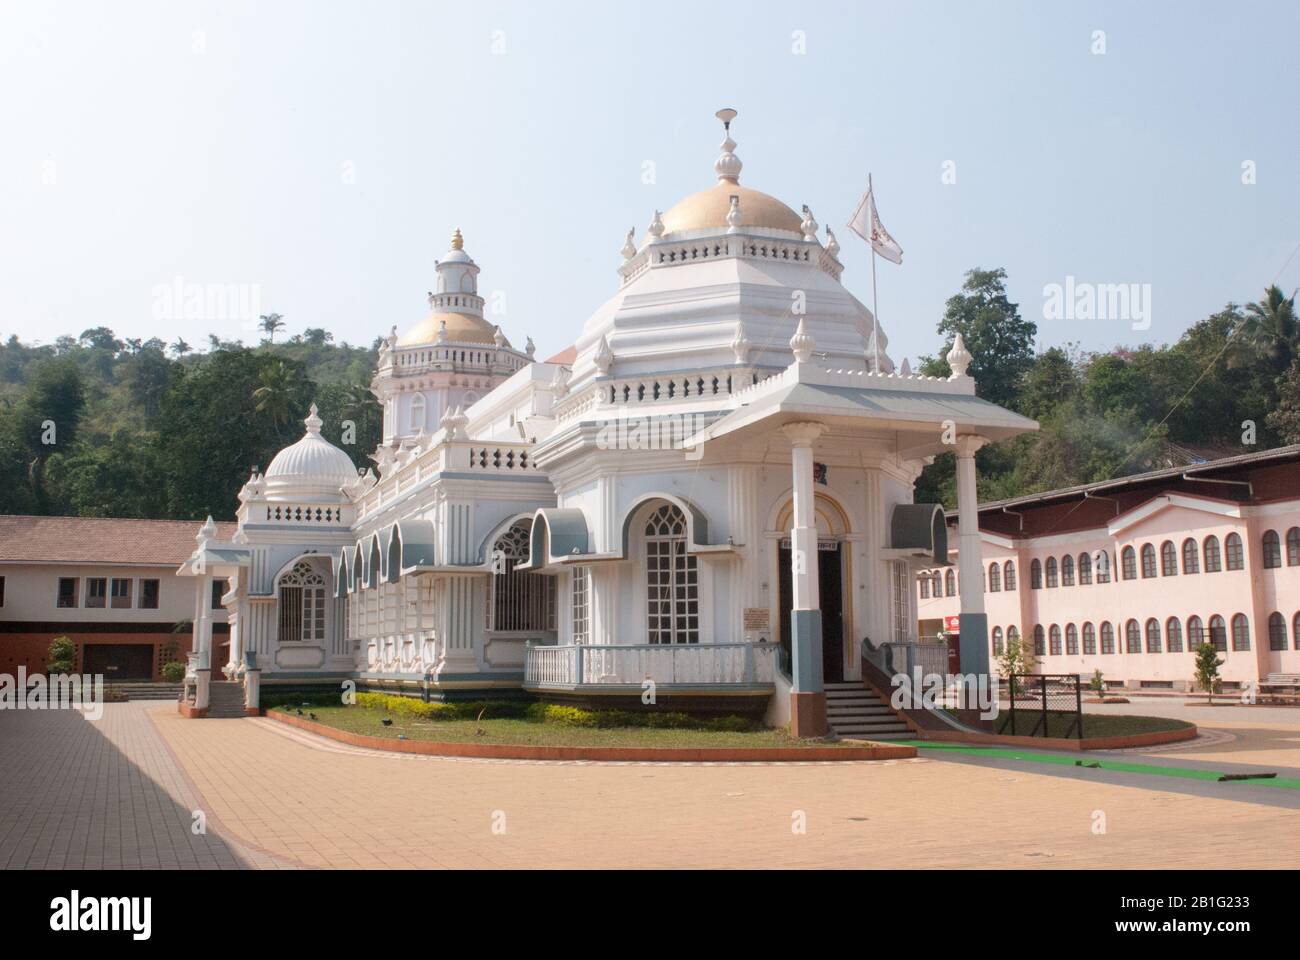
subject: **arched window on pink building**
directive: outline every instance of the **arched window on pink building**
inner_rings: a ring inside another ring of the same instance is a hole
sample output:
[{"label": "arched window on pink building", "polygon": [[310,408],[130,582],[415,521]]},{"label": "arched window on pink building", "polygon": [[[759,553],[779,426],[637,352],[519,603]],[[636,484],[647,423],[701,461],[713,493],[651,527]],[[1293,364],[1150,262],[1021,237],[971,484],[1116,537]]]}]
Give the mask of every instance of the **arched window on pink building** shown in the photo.
[{"label": "arched window on pink building", "polygon": [[1175,617],[1170,617],[1166,623],[1166,648],[1169,653],[1177,653],[1182,652],[1183,648],[1182,641],[1182,631],[1180,621]]},{"label": "arched window on pink building", "polygon": [[1277,531],[1269,530],[1264,533],[1262,540],[1263,568],[1280,568],[1282,564],[1281,541]]},{"label": "arched window on pink building", "polygon": [[1109,622],[1103,622],[1100,629],[1101,635],[1101,653],[1104,654],[1115,654],[1115,638],[1113,625]]},{"label": "arched window on pink building", "polygon": [[1149,618],[1145,625],[1146,639],[1146,651],[1148,654],[1161,652],[1161,645],[1160,626],[1159,621],[1154,618]]},{"label": "arched window on pink building", "polygon": [[1031,563],[1031,578],[1030,585],[1032,590],[1037,590],[1042,588],[1042,567],[1041,563],[1038,559],[1034,559]]},{"label": "arched window on pink building", "polygon": [[1268,623],[1269,643],[1269,651],[1285,651],[1287,647],[1287,631],[1285,619],[1280,612],[1275,612],[1270,615]]},{"label": "arched window on pink building", "polygon": [[1086,622],[1083,627],[1083,651],[1084,655],[1095,655],[1097,651],[1095,629],[1091,622]]},{"label": "arched window on pink building", "polygon": [[1300,527],[1292,527],[1287,532],[1286,539],[1287,566],[1300,566]]},{"label": "arched window on pink building", "polygon": [[1244,569],[1243,543],[1241,537],[1235,532],[1229,534],[1225,539],[1225,557],[1227,570],[1232,571]]},{"label": "arched window on pink building", "polygon": [[1201,618],[1195,615],[1187,619],[1187,627],[1189,650],[1194,651],[1206,641],[1203,625]]},{"label": "arched window on pink building", "polygon": [[992,652],[994,656],[1000,656],[1003,652],[1003,632],[1001,626],[994,628],[992,632]]},{"label": "arched window on pink building", "polygon": [[1006,591],[1011,592],[1017,590],[1016,575],[1016,568],[1014,560],[1007,560],[1003,566],[1003,578]]},{"label": "arched window on pink building", "polygon": [[1125,626],[1125,652],[1129,654],[1142,653],[1141,640],[1141,633],[1139,623],[1134,619],[1130,619]]},{"label": "arched window on pink building", "polygon": [[1075,624],[1072,623],[1067,625],[1065,633],[1066,655],[1078,655],[1079,651],[1078,634],[1078,630]]},{"label": "arched window on pink building", "polygon": [[1126,546],[1121,553],[1121,575],[1124,580],[1131,580],[1136,578],[1136,555],[1133,546]]},{"label": "arched window on pink building", "polygon": [[998,562],[990,563],[988,570],[988,592],[1000,592],[1001,588],[1001,571]]},{"label": "arched window on pink building", "polygon": [[1045,574],[1046,586],[1049,588],[1054,588],[1058,586],[1058,565],[1055,557],[1050,557],[1046,560],[1045,567]]},{"label": "arched window on pink building", "polygon": [[1227,652],[1227,634],[1225,621],[1220,615],[1214,615],[1210,618],[1209,625],[1209,636],[1208,640],[1219,652]]},{"label": "arched window on pink building", "polygon": [[1045,634],[1042,625],[1035,625],[1033,633],[1033,643],[1034,655],[1040,657],[1046,654]]},{"label": "arched window on pink building", "polygon": [[1220,547],[1218,538],[1213,535],[1206,537],[1203,543],[1204,567],[1206,573],[1221,571]]},{"label": "arched window on pink building", "polygon": [[1250,643],[1249,621],[1244,614],[1239,613],[1233,616],[1231,624],[1232,630],[1232,650],[1237,651],[1247,651],[1251,650]]},{"label": "arched window on pink building", "polygon": [[1062,637],[1060,627],[1054,623],[1050,628],[1049,635],[1049,646],[1050,654],[1054,656],[1060,656],[1062,653]]},{"label": "arched window on pink building", "polygon": [[1089,554],[1085,552],[1080,554],[1078,558],[1078,577],[1080,585],[1090,585],[1092,582],[1092,563]]},{"label": "arched window on pink building", "polygon": [[1156,575],[1156,560],[1155,549],[1153,545],[1148,543],[1142,546],[1141,551],[1142,578],[1154,578]]},{"label": "arched window on pink building", "polygon": [[957,592],[955,572],[950,568],[945,572],[944,579],[945,590],[948,596],[954,596]]},{"label": "arched window on pink building", "polygon": [[1061,558],[1061,577],[1063,586],[1074,586],[1074,560],[1071,555],[1067,554]]},{"label": "arched window on pink building", "polygon": [[1165,541],[1161,547],[1161,575],[1166,577],[1171,576],[1178,575],[1177,551],[1174,545],[1171,541]]},{"label": "arched window on pink building", "polygon": [[1192,538],[1186,538],[1182,544],[1183,566],[1183,570],[1184,574],[1194,574],[1199,573],[1199,554],[1197,542]]}]

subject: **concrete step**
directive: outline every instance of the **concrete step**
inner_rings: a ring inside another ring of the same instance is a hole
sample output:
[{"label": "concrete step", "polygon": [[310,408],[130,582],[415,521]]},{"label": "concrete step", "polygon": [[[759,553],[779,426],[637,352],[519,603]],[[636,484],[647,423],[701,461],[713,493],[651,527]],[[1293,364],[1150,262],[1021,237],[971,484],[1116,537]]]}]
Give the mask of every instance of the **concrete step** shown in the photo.
[{"label": "concrete step", "polygon": [[208,717],[213,718],[233,718],[245,716],[245,698],[242,684],[226,681],[211,683],[209,693],[209,706]]},{"label": "concrete step", "polygon": [[903,732],[888,732],[854,733],[850,734],[837,732],[838,735],[845,739],[880,740],[878,741],[913,739],[915,736],[910,730]]},{"label": "concrete step", "polygon": [[873,736],[890,734],[911,735],[911,730],[902,724],[892,724],[888,725],[860,725],[836,726],[832,728],[837,735],[842,737],[857,736]]},{"label": "concrete step", "polygon": [[123,683],[105,684],[106,694],[120,696],[128,700],[177,700],[182,692],[182,684],[154,683],[142,683]]}]

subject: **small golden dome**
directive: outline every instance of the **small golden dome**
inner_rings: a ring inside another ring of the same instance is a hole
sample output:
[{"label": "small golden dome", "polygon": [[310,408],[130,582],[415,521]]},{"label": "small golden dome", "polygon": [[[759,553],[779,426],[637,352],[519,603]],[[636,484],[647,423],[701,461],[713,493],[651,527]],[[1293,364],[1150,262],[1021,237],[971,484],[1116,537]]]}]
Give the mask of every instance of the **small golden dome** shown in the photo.
[{"label": "small golden dome", "polygon": [[428,316],[404,333],[397,341],[398,347],[406,347],[437,343],[445,320],[445,340],[449,342],[494,345],[495,327],[484,318],[468,314],[451,312],[431,312]]},{"label": "small golden dome", "polygon": [[802,217],[784,203],[769,195],[727,180],[720,180],[715,186],[685,198],[661,215],[665,234],[686,230],[711,229],[724,230],[728,227],[727,218],[731,196],[738,196],[742,227],[758,227],[784,230],[799,234]]}]

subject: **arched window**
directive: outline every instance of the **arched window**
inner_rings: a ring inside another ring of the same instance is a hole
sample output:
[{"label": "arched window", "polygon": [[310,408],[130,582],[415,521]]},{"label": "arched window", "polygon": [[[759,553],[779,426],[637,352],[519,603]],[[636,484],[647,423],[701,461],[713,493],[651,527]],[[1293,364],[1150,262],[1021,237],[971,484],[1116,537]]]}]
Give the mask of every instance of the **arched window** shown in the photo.
[{"label": "arched window", "polygon": [[1113,625],[1109,622],[1103,622],[1101,625],[1101,650],[1102,654],[1111,654],[1115,653],[1115,639]]},{"label": "arched window", "polygon": [[1229,571],[1240,570],[1244,569],[1244,558],[1243,543],[1241,537],[1235,532],[1229,534],[1225,539],[1225,551],[1226,567]]},{"label": "arched window", "polygon": [[1300,565],[1300,527],[1292,527],[1287,531],[1286,538],[1286,543],[1287,565],[1292,566]]},{"label": "arched window", "polygon": [[648,637],[651,644],[699,643],[699,611],[697,557],[686,552],[686,520],[680,509],[671,504],[665,504],[651,514],[645,527],[646,551]]},{"label": "arched window", "polygon": [[1213,535],[1206,537],[1203,543],[1204,566],[1205,572],[1219,572],[1221,568],[1219,539]]},{"label": "arched window", "polygon": [[1193,538],[1188,538],[1183,541],[1182,548],[1183,570],[1184,574],[1195,574],[1199,572],[1199,559],[1198,546],[1196,542]]},{"label": "arched window", "polygon": [[1180,621],[1175,617],[1170,617],[1167,621],[1165,626],[1166,638],[1166,649],[1171,653],[1179,653],[1183,651],[1182,640],[1182,631]]},{"label": "arched window", "polygon": [[[1016,570],[1015,561],[1009,560],[1003,564],[1003,578],[1005,590],[1009,592],[1017,590]],[[1300,533],[1300,529],[1296,532]]]},{"label": "arched window", "polygon": [[1078,655],[1079,651],[1078,632],[1077,627],[1072,623],[1067,625],[1065,633],[1066,651],[1066,655]]},{"label": "arched window", "polygon": [[1281,612],[1275,612],[1270,615],[1268,622],[1269,642],[1270,651],[1285,651],[1287,647],[1287,629],[1285,620]]},{"label": "arched window", "polygon": [[1170,576],[1174,576],[1178,574],[1178,568],[1177,551],[1174,545],[1171,541],[1165,541],[1161,547],[1161,575],[1166,577]]},{"label": "arched window", "polygon": [[325,638],[326,594],[326,579],[309,561],[300,560],[287,572],[280,577],[278,582],[279,602],[279,640],[280,644],[289,643],[323,642]]},{"label": "arched window", "polygon": [[920,599],[928,599],[930,596],[930,589],[931,581],[928,573],[922,573],[919,578],[919,593]]},{"label": "arched window", "polygon": [[1084,552],[1079,555],[1078,560],[1078,576],[1080,585],[1091,585],[1092,581],[1092,563],[1091,558],[1088,553]]},{"label": "arched window", "polygon": [[1049,557],[1046,562],[1045,566],[1046,578],[1046,586],[1050,588],[1054,588],[1058,586],[1058,565],[1055,557]]},{"label": "arched window", "polygon": [[956,576],[953,570],[949,567],[944,574],[944,579],[945,593],[949,596],[955,596],[957,593],[956,580]]},{"label": "arched window", "polygon": [[1263,552],[1263,568],[1280,568],[1282,564],[1281,541],[1277,531],[1269,530],[1264,533],[1262,540]]},{"label": "arched window", "polygon": [[988,590],[990,593],[995,592],[1000,592],[1001,588],[1001,573],[999,564],[995,562],[988,567]]},{"label": "arched window", "polygon": [[1161,644],[1160,625],[1157,619],[1151,618],[1146,623],[1145,627],[1146,639],[1146,653],[1161,653]]},{"label": "arched window", "polygon": [[1214,615],[1210,618],[1209,625],[1209,641],[1219,652],[1227,652],[1227,634],[1225,621],[1220,615]]},{"label": "arched window", "polygon": [[1205,635],[1202,621],[1200,617],[1194,615],[1188,618],[1187,627],[1189,650],[1195,652],[1205,641]]},{"label": "arched window", "polygon": [[1100,550],[1095,553],[1094,558],[1094,565],[1097,583],[1102,584],[1109,583],[1111,578],[1111,557],[1108,551],[1104,550]]},{"label": "arched window", "polygon": [[1250,643],[1249,623],[1246,616],[1240,613],[1233,616],[1231,623],[1232,633],[1232,650],[1237,651],[1247,651],[1251,650]]},{"label": "arched window", "polygon": [[1071,555],[1067,554],[1061,558],[1061,577],[1063,586],[1074,586],[1074,560]]},{"label": "arched window", "polygon": [[1042,588],[1042,567],[1041,563],[1038,559],[1034,559],[1031,563],[1031,589],[1036,590]]},{"label": "arched window", "polygon": [[944,595],[942,587],[943,579],[939,571],[935,571],[931,576],[931,580],[932,592],[935,597],[941,597]]},{"label": "arched window", "polygon": [[1003,632],[1001,627],[994,627],[992,634],[992,651],[994,656],[1000,656],[1003,652]]},{"label": "arched window", "polygon": [[1033,647],[1034,655],[1040,657],[1046,654],[1045,634],[1042,625],[1035,625],[1033,633]]},{"label": "arched window", "polygon": [[1136,578],[1136,554],[1132,546],[1127,546],[1122,549],[1121,558],[1122,578],[1125,580],[1131,580]]},{"label": "arched window", "polygon": [[1125,635],[1126,643],[1125,652],[1129,654],[1141,653],[1141,633],[1139,623],[1134,619],[1130,619],[1125,626]]},{"label": "arched window", "polygon": [[410,411],[410,432],[417,433],[422,429],[426,429],[426,401],[424,395],[417,393],[412,399]]},{"label": "arched window", "polygon": [[1019,646],[1020,638],[1018,628],[1014,626],[1009,626],[1007,629],[1007,644],[1009,649],[1013,645]]},{"label": "arched window", "polygon": [[1061,630],[1058,625],[1054,624],[1050,626],[1049,635],[1049,646],[1050,654],[1054,656],[1060,656],[1062,652],[1061,639],[1062,639]]},{"label": "arched window", "polygon": [[491,568],[488,630],[495,632],[540,632],[554,629],[555,611],[555,577],[532,574],[514,569],[528,559],[530,547],[529,524],[525,521],[514,524],[495,542],[489,559]]},{"label": "arched window", "polygon": [[1292,625],[1293,648],[1300,651],[1300,612],[1297,612],[1294,617]]},{"label": "arched window", "polygon": [[1152,578],[1156,576],[1156,561],[1155,548],[1149,543],[1143,545],[1141,549],[1142,578]]},{"label": "arched window", "polygon": [[1086,622],[1083,627],[1083,655],[1094,655],[1097,653],[1095,628],[1091,622]]}]

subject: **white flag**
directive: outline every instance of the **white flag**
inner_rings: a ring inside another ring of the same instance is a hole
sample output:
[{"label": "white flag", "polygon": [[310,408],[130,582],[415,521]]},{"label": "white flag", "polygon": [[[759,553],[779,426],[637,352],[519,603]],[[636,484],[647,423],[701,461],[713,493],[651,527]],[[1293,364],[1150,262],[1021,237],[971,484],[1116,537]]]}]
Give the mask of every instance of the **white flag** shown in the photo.
[{"label": "white flag", "polygon": [[876,209],[870,177],[867,191],[847,226],[870,244],[874,251],[882,257],[897,264],[902,263],[902,249],[884,227],[880,220]]}]

